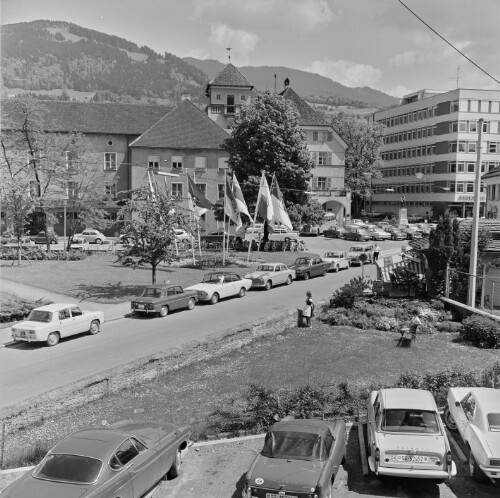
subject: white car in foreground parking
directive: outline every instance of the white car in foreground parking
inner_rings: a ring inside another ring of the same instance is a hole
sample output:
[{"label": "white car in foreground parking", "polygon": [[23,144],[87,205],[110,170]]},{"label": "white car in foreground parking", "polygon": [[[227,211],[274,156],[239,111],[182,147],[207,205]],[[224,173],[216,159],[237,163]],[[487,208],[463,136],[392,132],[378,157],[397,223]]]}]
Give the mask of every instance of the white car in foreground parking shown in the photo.
[{"label": "white car in foreground parking", "polygon": [[350,259],[348,256],[346,251],[327,251],[322,258],[325,262],[330,263],[330,270],[337,272],[341,269],[350,269]]},{"label": "white car in foreground parking", "polygon": [[185,290],[193,290],[197,292],[197,297],[199,301],[207,301],[211,304],[216,304],[220,299],[233,296],[244,297],[252,285],[252,280],[247,278],[243,278],[237,274],[226,272],[215,272],[204,275],[202,282],[186,288]]},{"label": "white car in foreground parking", "polygon": [[288,268],[284,263],[265,263],[258,266],[254,272],[245,275],[245,278],[252,279],[252,287],[263,288],[266,290],[270,290],[274,286],[282,284],[290,285],[293,281],[295,277],[295,270]]},{"label": "white car in foreground parking", "polygon": [[469,474],[476,481],[482,481],[486,476],[493,480],[500,482],[500,389],[484,388],[457,387],[448,389],[447,406],[444,415],[445,424],[450,430],[459,432],[469,452]]},{"label": "white car in foreground parking", "polygon": [[61,303],[56,303],[36,308],[32,310],[26,320],[11,327],[12,337],[13,341],[36,342],[44,342],[49,346],[55,346],[61,338],[86,332],[92,335],[99,333],[100,327],[104,321],[104,313],[100,311],[87,311],[81,310],[79,306],[73,304]]}]

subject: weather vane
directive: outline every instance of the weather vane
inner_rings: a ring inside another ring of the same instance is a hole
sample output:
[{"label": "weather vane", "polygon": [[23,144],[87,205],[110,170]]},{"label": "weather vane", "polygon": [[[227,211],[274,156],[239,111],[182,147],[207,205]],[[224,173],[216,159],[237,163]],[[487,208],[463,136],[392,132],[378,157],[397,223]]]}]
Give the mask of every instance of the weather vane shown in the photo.
[{"label": "weather vane", "polygon": [[228,60],[230,63],[231,59],[231,54],[230,56],[231,47],[227,47],[226,49],[228,52]]}]

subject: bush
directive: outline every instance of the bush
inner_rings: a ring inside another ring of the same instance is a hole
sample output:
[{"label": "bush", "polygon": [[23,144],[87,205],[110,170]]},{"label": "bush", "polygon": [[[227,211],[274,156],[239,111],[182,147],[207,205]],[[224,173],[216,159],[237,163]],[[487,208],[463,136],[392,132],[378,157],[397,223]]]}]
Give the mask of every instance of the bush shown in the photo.
[{"label": "bush", "polygon": [[52,303],[51,301],[43,299],[38,300],[22,298],[14,294],[6,293],[5,292],[1,294],[0,301],[0,322],[4,323],[9,322],[23,320],[29,314],[32,309],[41,306]]},{"label": "bush", "polygon": [[[29,259],[30,261],[47,260],[62,260],[73,261],[85,259],[88,255],[86,252],[78,250],[71,250],[66,252],[62,251],[52,251],[48,252],[37,246],[33,247],[31,246],[23,249],[23,259]],[[0,260],[18,260],[18,252],[17,248],[10,248],[0,251]]]},{"label": "bush", "polygon": [[492,349],[500,349],[500,327],[499,323],[483,316],[474,315],[469,317],[462,322],[462,329],[460,333],[460,340],[471,344],[479,348]]},{"label": "bush", "polygon": [[330,308],[337,307],[352,308],[359,297],[363,296],[363,292],[371,288],[371,280],[367,278],[358,277],[353,279],[335,292],[330,299]]}]

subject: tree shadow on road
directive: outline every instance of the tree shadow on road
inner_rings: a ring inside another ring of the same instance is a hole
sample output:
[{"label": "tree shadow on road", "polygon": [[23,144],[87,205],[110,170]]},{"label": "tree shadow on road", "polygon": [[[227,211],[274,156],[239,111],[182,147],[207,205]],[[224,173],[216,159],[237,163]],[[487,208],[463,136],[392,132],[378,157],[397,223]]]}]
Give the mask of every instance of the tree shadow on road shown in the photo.
[{"label": "tree shadow on road", "polygon": [[73,289],[72,290],[72,294],[76,296],[79,300],[93,300],[91,301],[101,300],[104,302],[117,303],[140,296],[144,288],[144,285],[123,285],[121,282],[100,285],[80,284]]}]

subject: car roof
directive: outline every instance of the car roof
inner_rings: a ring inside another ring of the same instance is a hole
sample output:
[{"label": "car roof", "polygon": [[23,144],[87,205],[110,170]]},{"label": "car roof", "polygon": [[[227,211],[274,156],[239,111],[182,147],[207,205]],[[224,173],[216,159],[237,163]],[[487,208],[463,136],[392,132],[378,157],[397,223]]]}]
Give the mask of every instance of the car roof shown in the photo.
[{"label": "car roof", "polygon": [[177,286],[181,286],[178,284],[155,284],[153,285],[148,285],[144,286],[144,288],[153,289],[162,289]]},{"label": "car roof", "polygon": [[51,304],[50,304],[35,308],[37,310],[54,312],[68,307],[79,306],[78,304],[72,303],[53,303]]},{"label": "car roof", "polygon": [[315,258],[320,258],[322,257],[318,254],[309,254],[307,255],[298,257],[297,259],[302,258],[312,259]]},{"label": "car roof", "polygon": [[473,388],[471,390],[479,404],[484,411],[495,410],[500,410],[500,389],[488,388]]},{"label": "car roof", "polygon": [[258,266],[267,265],[285,265],[284,263],[280,262],[262,262],[261,264],[260,262]]},{"label": "car roof", "polygon": [[284,432],[287,431],[296,432],[315,433],[315,434],[327,432],[330,429],[327,423],[321,420],[303,419],[294,420],[281,421],[274,424],[269,430],[275,432],[280,431]]},{"label": "car roof", "polygon": [[418,389],[395,388],[391,389],[380,389],[380,395],[383,400],[384,409],[393,409],[404,408],[411,409],[432,410],[436,409],[435,401],[432,395],[429,391]]}]

